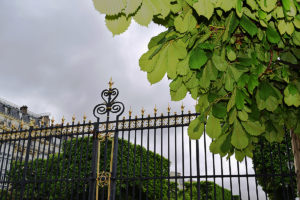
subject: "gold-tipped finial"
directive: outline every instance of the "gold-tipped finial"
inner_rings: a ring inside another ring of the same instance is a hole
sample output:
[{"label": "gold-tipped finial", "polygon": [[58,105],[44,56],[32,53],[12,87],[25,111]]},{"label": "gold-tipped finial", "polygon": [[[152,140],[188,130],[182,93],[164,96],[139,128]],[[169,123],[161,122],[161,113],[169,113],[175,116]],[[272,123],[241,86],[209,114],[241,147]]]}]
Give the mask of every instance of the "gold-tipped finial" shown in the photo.
[{"label": "gold-tipped finial", "polygon": [[76,118],[74,114],[72,117],[72,122],[74,123]]},{"label": "gold-tipped finial", "polygon": [[144,109],[143,107],[141,110],[142,115],[144,115],[145,110]]},{"label": "gold-tipped finial", "polygon": [[167,107],[168,113],[170,113],[171,107],[170,109],[170,104],[168,102],[168,109]]},{"label": "gold-tipped finial", "polygon": [[112,78],[111,76],[109,83],[108,83],[109,85],[109,89],[111,89],[113,84],[115,83],[113,81],[112,83]]},{"label": "gold-tipped finial", "polygon": [[55,120],[53,116],[51,120],[51,125],[54,125]]},{"label": "gold-tipped finial", "polygon": [[20,124],[20,128],[23,129],[24,123],[23,119]]},{"label": "gold-tipped finial", "polygon": [[61,122],[62,120],[62,124],[64,124],[65,120],[64,116],[63,115]]},{"label": "gold-tipped finial", "polygon": [[44,123],[44,118],[42,118],[41,121],[41,126],[43,126],[45,122]]},{"label": "gold-tipped finial", "polygon": [[87,117],[85,113],[83,116],[83,121],[86,121]]},{"label": "gold-tipped finial", "polygon": [[155,103],[154,112],[155,116],[157,113],[157,108]]},{"label": "gold-tipped finial", "polygon": [[30,127],[33,127],[35,123],[34,119],[33,121],[32,119],[30,122]]},{"label": "gold-tipped finial", "polygon": [[129,113],[129,117],[131,117],[132,113],[132,110],[130,105]]},{"label": "gold-tipped finial", "polygon": [[185,107],[183,104],[183,103],[182,101],[181,110],[183,113]]}]

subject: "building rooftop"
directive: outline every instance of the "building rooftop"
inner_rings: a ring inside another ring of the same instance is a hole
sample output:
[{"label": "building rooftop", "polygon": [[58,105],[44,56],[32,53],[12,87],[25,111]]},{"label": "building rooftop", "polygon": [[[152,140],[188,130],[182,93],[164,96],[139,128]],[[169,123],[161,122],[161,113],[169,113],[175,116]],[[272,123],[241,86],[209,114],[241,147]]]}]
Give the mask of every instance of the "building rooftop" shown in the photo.
[{"label": "building rooftop", "polygon": [[0,118],[0,122],[3,121],[7,118],[18,120],[22,120],[26,123],[28,123],[32,120],[35,120],[36,124],[38,124],[42,117],[48,116],[49,118],[50,113],[47,113],[37,114],[33,112],[29,111],[27,106],[22,106],[20,107],[17,105],[2,98],[0,98],[0,114],[5,117],[3,118],[2,116],[2,120]]}]

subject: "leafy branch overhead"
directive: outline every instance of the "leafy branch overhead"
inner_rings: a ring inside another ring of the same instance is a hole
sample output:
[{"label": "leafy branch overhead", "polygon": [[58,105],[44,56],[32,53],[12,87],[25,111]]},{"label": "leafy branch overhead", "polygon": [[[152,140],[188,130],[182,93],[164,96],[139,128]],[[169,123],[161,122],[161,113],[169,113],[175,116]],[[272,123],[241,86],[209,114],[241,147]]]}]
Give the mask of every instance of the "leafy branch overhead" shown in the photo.
[{"label": "leafy branch overhead", "polygon": [[213,153],[231,156],[234,152],[237,159],[241,160],[246,156],[252,157],[253,145],[258,142],[260,136],[264,136],[269,142],[280,142],[284,135],[284,127],[291,129],[300,134],[300,63],[300,0],[294,0],[94,0],[95,8],[106,15],[106,25],[113,34],[119,34],[125,32],[133,18],[140,25],[146,26],[152,21],[158,24],[165,26],[167,30],[152,38],[148,45],[149,50],[141,57],[139,62],[141,70],[147,72],[148,81],[152,84],[157,83],[167,74],[168,78],[172,80],[170,84],[170,93],[172,100],[178,101],[183,99],[188,92],[198,102],[196,109],[201,115],[191,123],[188,132],[191,139],[200,139],[206,122],[206,132],[213,140],[210,149]]}]

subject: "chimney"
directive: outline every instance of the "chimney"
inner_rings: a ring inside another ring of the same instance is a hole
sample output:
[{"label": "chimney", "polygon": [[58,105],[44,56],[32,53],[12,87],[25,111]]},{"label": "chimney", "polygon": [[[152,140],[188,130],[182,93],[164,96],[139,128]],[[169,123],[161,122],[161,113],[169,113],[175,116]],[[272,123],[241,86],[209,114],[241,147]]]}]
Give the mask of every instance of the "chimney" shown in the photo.
[{"label": "chimney", "polygon": [[27,110],[28,112],[28,108],[25,104],[24,106],[20,107],[20,110],[23,115],[27,115],[28,114]]}]

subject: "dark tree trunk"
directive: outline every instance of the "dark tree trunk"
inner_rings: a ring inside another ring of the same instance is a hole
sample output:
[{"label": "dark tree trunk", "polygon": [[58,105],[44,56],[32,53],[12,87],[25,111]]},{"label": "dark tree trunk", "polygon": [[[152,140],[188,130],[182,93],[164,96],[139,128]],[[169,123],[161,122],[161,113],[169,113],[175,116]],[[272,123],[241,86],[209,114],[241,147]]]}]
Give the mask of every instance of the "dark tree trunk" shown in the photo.
[{"label": "dark tree trunk", "polygon": [[294,163],[296,176],[297,186],[297,190],[298,196],[300,193],[300,138],[297,134],[296,135],[292,129],[291,128],[290,132],[292,140],[292,146],[294,157]]}]

